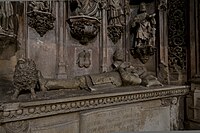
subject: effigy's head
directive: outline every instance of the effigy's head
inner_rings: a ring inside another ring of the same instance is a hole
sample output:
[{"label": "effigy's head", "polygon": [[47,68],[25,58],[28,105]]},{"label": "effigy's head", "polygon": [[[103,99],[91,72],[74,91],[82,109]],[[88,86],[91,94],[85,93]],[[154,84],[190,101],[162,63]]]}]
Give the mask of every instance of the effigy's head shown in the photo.
[{"label": "effigy's head", "polygon": [[124,59],[123,50],[119,50],[119,49],[115,51],[113,55],[113,60],[116,61],[124,61]]},{"label": "effigy's head", "polygon": [[141,4],[140,2],[139,11],[142,12],[146,12],[146,3],[142,2]]}]

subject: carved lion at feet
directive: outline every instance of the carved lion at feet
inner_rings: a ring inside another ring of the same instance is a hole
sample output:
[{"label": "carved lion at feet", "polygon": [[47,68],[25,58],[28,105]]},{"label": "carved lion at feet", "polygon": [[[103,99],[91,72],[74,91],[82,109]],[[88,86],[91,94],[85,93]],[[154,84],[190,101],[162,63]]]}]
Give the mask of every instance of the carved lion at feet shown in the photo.
[{"label": "carved lion at feet", "polygon": [[13,85],[15,89],[15,91],[12,97],[13,100],[17,98],[22,90],[30,90],[31,94],[31,98],[36,98],[36,96],[35,89],[37,85],[39,80],[38,75],[38,70],[36,69],[36,65],[33,60],[29,59],[26,59],[22,58],[20,59],[19,59],[15,67],[15,69],[13,79]]}]

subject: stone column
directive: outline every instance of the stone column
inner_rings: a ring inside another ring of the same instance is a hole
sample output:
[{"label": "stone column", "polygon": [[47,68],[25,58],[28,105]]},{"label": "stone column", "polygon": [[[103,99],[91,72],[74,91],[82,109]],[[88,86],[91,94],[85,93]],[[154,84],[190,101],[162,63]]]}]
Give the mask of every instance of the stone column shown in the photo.
[{"label": "stone column", "polygon": [[57,36],[58,52],[57,59],[58,63],[58,67],[57,78],[65,78],[67,77],[66,72],[66,65],[64,59],[64,46],[66,43],[66,38],[65,40],[66,32],[66,9],[65,2],[61,1],[58,1],[57,4],[57,11],[58,11],[56,16],[57,16],[58,21],[57,24],[57,32],[58,36]]}]

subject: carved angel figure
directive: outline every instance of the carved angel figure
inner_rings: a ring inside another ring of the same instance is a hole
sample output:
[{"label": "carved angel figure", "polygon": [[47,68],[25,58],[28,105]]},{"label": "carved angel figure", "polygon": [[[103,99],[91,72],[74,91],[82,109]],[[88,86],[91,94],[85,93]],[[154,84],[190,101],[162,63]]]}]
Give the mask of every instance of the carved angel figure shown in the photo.
[{"label": "carved angel figure", "polygon": [[146,12],[146,5],[145,3],[141,3],[139,7],[139,9],[138,14],[134,17],[133,21],[132,26],[135,30],[135,38],[134,40],[135,46],[141,47],[139,46],[150,46],[154,45],[154,44],[153,40],[154,42],[155,30],[155,26],[156,22],[154,16],[155,18],[155,14],[151,14],[151,15]]}]

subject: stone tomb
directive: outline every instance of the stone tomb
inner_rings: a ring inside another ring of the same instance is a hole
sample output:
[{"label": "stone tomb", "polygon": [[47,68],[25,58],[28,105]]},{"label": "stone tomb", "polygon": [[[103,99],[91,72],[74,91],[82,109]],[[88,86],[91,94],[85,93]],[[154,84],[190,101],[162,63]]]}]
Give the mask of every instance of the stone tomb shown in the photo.
[{"label": "stone tomb", "polygon": [[76,95],[63,97],[61,95],[67,92],[60,93],[59,97],[48,100],[39,100],[23,102],[13,102],[2,104],[1,109],[1,132],[6,131],[10,133],[22,132],[27,133],[104,133],[136,131],[164,131],[177,130],[182,123],[179,118],[180,116],[180,111],[179,99],[188,93],[189,89],[187,86],[175,86],[155,87],[147,90],[145,87],[126,87],[116,88],[113,90],[89,93],[87,92],[83,95],[76,93]]}]

